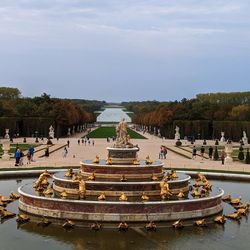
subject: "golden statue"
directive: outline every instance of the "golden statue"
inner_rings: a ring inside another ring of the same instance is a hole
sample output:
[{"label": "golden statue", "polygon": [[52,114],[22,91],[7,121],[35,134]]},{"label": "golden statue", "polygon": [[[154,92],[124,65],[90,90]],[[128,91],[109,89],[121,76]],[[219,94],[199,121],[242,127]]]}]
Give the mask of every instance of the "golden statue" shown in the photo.
[{"label": "golden statue", "polygon": [[241,200],[241,197],[237,198],[231,199],[230,204],[235,205],[236,205],[240,204]]},{"label": "golden statue", "polygon": [[144,191],[141,197],[142,200],[144,201],[148,201],[149,200],[149,196],[146,195]]},{"label": "golden statue", "polygon": [[121,231],[127,231],[128,229],[128,224],[125,222],[120,222],[118,226],[118,230]]},{"label": "golden statue", "polygon": [[81,199],[84,199],[86,194],[86,185],[84,180],[82,179],[80,179],[79,182],[79,195]]},{"label": "golden statue", "polygon": [[96,180],[95,179],[95,174],[93,173],[89,176],[88,176],[87,180],[92,181]]},{"label": "golden statue", "polygon": [[67,229],[72,228],[75,226],[75,223],[70,220],[66,219],[62,226],[63,227]]},{"label": "golden statue", "polygon": [[202,194],[198,191],[198,187],[194,187],[194,188],[191,194],[193,197],[200,197],[201,195]]},{"label": "golden statue", "polygon": [[5,210],[4,209],[1,213],[1,219],[5,219],[14,217],[17,215],[15,213]]},{"label": "golden statue", "polygon": [[170,197],[171,195],[172,197],[172,195],[169,189],[169,185],[166,179],[163,179],[160,183],[160,189],[161,187],[160,195],[163,200]]},{"label": "golden statue", "polygon": [[194,223],[194,225],[198,226],[203,227],[207,226],[205,219],[199,219],[201,220],[196,220]]},{"label": "golden statue", "polygon": [[119,201],[127,201],[128,199],[124,192],[122,192],[119,198]]},{"label": "golden statue", "polygon": [[72,168],[68,169],[66,173],[65,172],[65,177],[73,177],[74,173]]},{"label": "golden statue", "polygon": [[130,143],[130,136],[128,135],[127,128],[127,122],[126,124],[125,119],[122,119],[121,123],[120,121],[116,128],[116,142],[114,146],[115,148],[132,147],[134,146]]},{"label": "golden statue", "polygon": [[106,200],[106,197],[104,192],[100,192],[102,193],[98,196],[98,200]]},{"label": "golden statue", "polygon": [[139,163],[138,159],[134,159],[132,163],[134,165],[140,165],[140,161]]},{"label": "golden statue", "polygon": [[170,177],[171,179],[175,179],[178,178],[177,174],[175,170],[171,170]]},{"label": "golden statue", "polygon": [[13,201],[13,199],[9,197],[5,196],[1,196],[0,198],[1,202],[5,203],[9,203]]},{"label": "golden statue", "polygon": [[149,223],[145,225],[146,230],[149,231],[156,231],[156,227],[157,228],[155,223],[151,221]]},{"label": "golden statue", "polygon": [[30,219],[27,215],[23,214],[18,214],[17,217],[16,221],[19,223],[24,223],[29,221]]},{"label": "golden statue", "polygon": [[66,191],[64,189],[60,194],[62,199],[66,199],[68,195]]},{"label": "golden statue", "polygon": [[100,161],[99,157],[100,156],[96,155],[95,159],[91,162],[94,163],[98,164]]},{"label": "golden statue", "polygon": [[214,222],[221,224],[223,224],[227,221],[226,220],[224,215],[219,215],[214,218]]},{"label": "golden statue", "polygon": [[183,222],[182,224],[181,219],[180,219],[176,221],[171,225],[176,229],[180,229],[184,227]]},{"label": "golden statue", "polygon": [[41,190],[42,182],[49,177],[51,177],[51,175],[46,169],[39,177],[36,181],[34,185],[33,184],[33,189],[34,187],[37,191],[40,190]]},{"label": "golden statue", "polygon": [[123,182],[127,181],[127,180],[125,176],[126,175],[122,175],[121,179],[119,180]]},{"label": "golden statue", "polygon": [[154,162],[150,159],[149,155],[147,156],[145,161],[147,165],[152,164]]},{"label": "golden statue", "polygon": [[52,195],[53,193],[53,184],[50,184],[52,185],[48,187],[43,193],[45,195]]},{"label": "golden statue", "polygon": [[42,226],[45,227],[51,224],[51,220],[50,222],[47,218],[43,217],[41,221],[37,223],[38,226]]},{"label": "golden statue", "polygon": [[49,183],[47,177],[44,177],[41,183],[41,186],[46,187],[50,184]]},{"label": "golden statue", "polygon": [[226,216],[226,217],[231,219],[238,220],[241,218],[241,215],[238,211],[227,215]]},{"label": "golden statue", "polygon": [[158,177],[154,174],[152,174],[151,179],[153,181],[157,181],[158,179]]},{"label": "golden statue", "polygon": [[10,197],[12,199],[19,199],[20,197],[20,195],[14,192],[11,192]]},{"label": "golden statue", "polygon": [[180,200],[181,199],[185,197],[185,194],[182,192],[181,192],[177,194],[177,196]]},{"label": "golden statue", "polygon": [[106,160],[106,165],[112,165],[112,161],[110,157],[109,156]]}]

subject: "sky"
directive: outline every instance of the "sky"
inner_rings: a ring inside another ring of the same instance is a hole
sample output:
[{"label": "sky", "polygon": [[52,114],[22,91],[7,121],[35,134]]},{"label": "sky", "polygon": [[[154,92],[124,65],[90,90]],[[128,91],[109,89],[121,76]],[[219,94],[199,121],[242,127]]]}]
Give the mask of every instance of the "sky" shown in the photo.
[{"label": "sky", "polygon": [[250,91],[250,0],[104,0],[0,0],[0,86],[18,87],[24,96],[39,96],[44,92],[54,97],[60,97],[103,100],[110,102],[152,100],[164,101],[195,97],[197,93],[243,91]]}]

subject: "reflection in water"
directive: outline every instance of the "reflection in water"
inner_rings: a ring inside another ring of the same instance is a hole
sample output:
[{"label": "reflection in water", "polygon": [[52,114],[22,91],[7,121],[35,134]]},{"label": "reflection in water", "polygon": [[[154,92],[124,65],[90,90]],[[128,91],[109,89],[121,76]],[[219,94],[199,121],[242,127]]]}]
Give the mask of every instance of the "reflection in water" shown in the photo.
[{"label": "reflection in water", "polygon": [[[16,250],[29,249],[42,250],[46,249],[61,250],[88,250],[101,249],[105,250],[116,249],[139,249],[147,250],[152,249],[168,249],[172,250],[183,249],[209,249],[213,250],[218,249],[236,249],[240,250],[249,249],[250,239],[249,237],[250,225],[247,217],[243,217],[239,223],[233,220],[227,220],[224,226],[216,224],[209,224],[207,228],[189,227],[185,227],[181,230],[175,230],[171,227],[167,228],[162,228],[158,227],[156,232],[147,232],[144,228],[132,227],[125,233],[120,232],[115,228],[104,228],[97,232],[94,231],[89,228],[79,228],[77,227],[70,231],[66,231],[59,225],[52,224],[47,227],[37,226],[37,222],[30,222],[20,225],[18,229],[15,219],[10,219],[5,221],[0,226],[0,250]],[[226,193],[230,193],[234,197],[241,195],[244,201],[250,201],[249,184],[247,183],[212,181],[213,186],[218,186],[223,188]],[[0,194],[7,195],[12,191],[16,191],[21,184],[15,180],[0,180]],[[18,214],[18,201],[9,204],[7,209]],[[224,208],[224,215],[234,211],[231,205],[225,203]],[[22,184],[33,182],[33,179],[23,179]]]}]

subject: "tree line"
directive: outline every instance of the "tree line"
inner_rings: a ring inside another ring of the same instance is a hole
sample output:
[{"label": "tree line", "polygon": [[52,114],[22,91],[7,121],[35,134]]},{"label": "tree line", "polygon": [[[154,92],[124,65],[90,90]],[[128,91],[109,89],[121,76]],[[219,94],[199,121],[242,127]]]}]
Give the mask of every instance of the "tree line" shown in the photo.
[{"label": "tree line", "polygon": [[89,100],[68,99],[52,98],[49,94],[44,93],[40,96],[32,97],[34,98],[26,97],[22,97],[20,90],[16,88],[0,87],[0,117],[2,120],[6,118],[7,119],[13,117],[18,121],[23,118],[31,117],[35,120],[36,119],[45,117],[50,119],[55,124],[63,127],[87,123],[91,123],[95,122],[95,116],[93,112],[94,110],[98,109],[103,105],[103,101]]},{"label": "tree line", "polygon": [[135,114],[133,120],[134,123],[145,126],[158,128],[163,131],[171,124],[176,124],[176,121],[197,121],[195,120],[211,122],[220,121],[227,121],[231,122],[235,121],[239,122],[244,121],[250,121],[250,92],[234,92],[230,93],[218,93],[198,94],[196,98],[188,99],[185,98],[180,101],[161,102],[155,101],[131,102],[126,102],[122,103],[127,109],[133,111]]}]

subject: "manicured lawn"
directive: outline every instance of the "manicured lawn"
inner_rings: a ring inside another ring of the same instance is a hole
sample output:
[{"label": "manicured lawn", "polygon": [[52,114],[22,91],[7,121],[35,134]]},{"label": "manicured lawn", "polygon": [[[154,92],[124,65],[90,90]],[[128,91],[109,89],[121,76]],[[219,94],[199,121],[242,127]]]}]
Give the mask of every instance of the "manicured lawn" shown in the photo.
[{"label": "manicured lawn", "polygon": [[[86,135],[87,137],[92,138],[104,138],[116,136],[116,134],[115,127],[100,127]],[[129,136],[133,139],[146,139],[146,138],[134,131],[129,128],[128,127],[128,132]]]},{"label": "manicured lawn", "polygon": [[[19,149],[21,149],[23,151],[27,150],[30,146],[36,147],[40,145],[41,144],[18,144]],[[10,143],[10,148],[9,153],[12,154],[10,153],[15,153],[16,148],[17,144],[15,143],[11,144]],[[0,145],[0,155],[2,155],[3,154],[2,145],[1,143]]]}]

